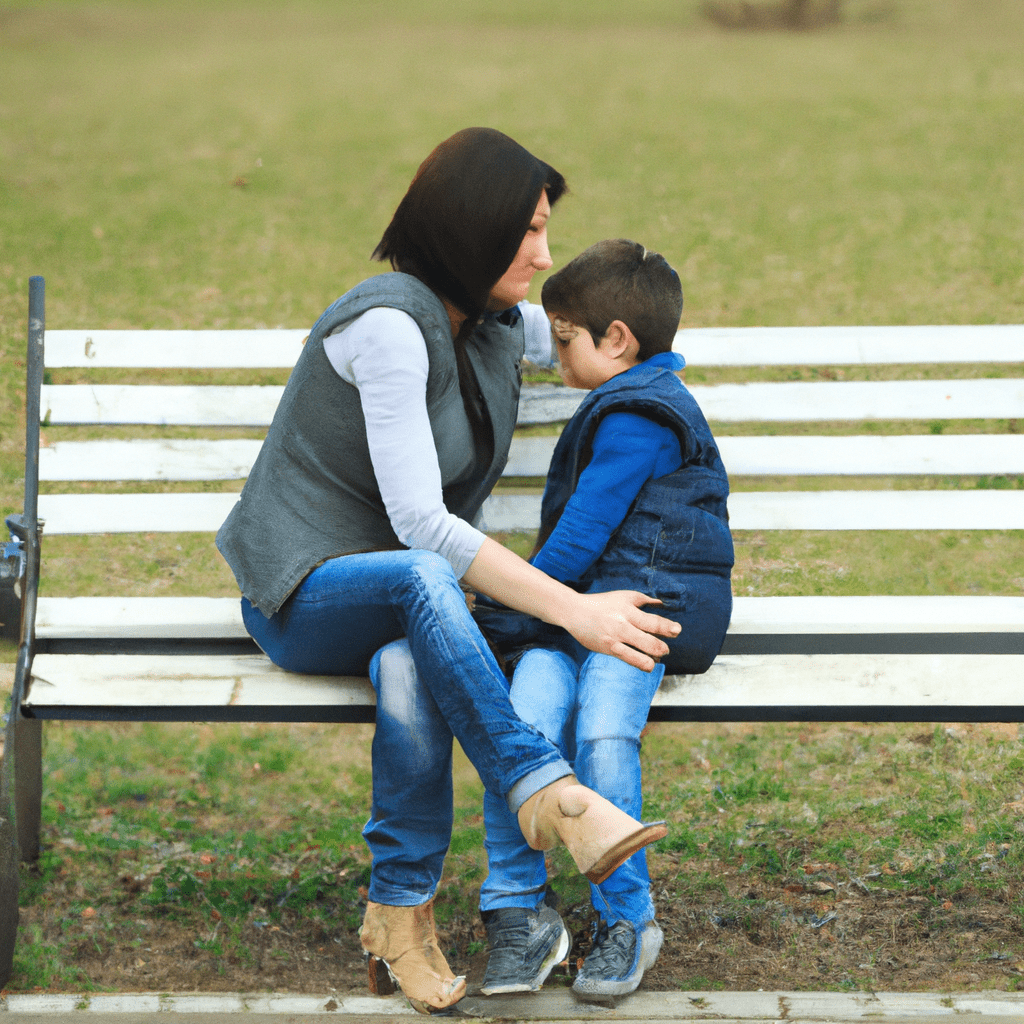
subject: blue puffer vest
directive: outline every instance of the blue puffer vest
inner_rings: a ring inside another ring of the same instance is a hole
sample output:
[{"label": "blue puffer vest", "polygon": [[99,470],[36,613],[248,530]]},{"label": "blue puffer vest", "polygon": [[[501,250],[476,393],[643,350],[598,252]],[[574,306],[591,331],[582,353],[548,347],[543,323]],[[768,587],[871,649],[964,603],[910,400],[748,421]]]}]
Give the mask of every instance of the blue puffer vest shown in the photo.
[{"label": "blue puffer vest", "polygon": [[603,591],[620,587],[604,585],[607,578],[631,577],[633,589],[645,590],[640,581],[648,581],[662,590],[674,574],[708,573],[728,578],[735,560],[727,513],[728,479],[714,439],[697,402],[670,369],[642,363],[590,392],[562,433],[552,458],[542,504],[540,543],[552,532],[592,455],[591,446],[600,421],[610,413],[624,411],[643,416],[674,430],[679,440],[682,459],[680,470],[646,482],[602,555],[581,579],[581,589]]},{"label": "blue puffer vest", "polygon": [[[680,636],[667,642],[671,651],[663,660],[669,673],[705,672],[721,649],[732,611],[731,576],[734,554],[727,513],[728,479],[710,428],[696,401],[670,369],[642,363],[591,392],[564,429],[554,451],[542,503],[540,543],[551,534],[591,457],[593,438],[602,419],[614,411],[643,415],[675,431],[683,459],[680,470],[646,482],[601,556],[574,587],[582,591],[637,590],[663,602],[648,609],[682,624]],[[478,603],[475,618],[510,666],[530,646],[561,646],[567,642],[563,630],[511,611],[485,599]]]}]

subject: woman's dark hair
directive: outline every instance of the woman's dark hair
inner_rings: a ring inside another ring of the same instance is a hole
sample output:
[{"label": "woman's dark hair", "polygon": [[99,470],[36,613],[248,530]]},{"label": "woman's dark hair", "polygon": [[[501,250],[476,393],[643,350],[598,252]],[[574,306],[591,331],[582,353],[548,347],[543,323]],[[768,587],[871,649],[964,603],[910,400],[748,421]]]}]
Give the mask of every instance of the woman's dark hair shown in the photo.
[{"label": "woman's dark hair", "polygon": [[631,240],[611,239],[594,244],[545,280],[542,290],[542,302],[547,313],[561,315],[572,323],[587,330],[596,344],[605,336],[613,320],[620,320],[627,324],[639,343],[638,360],[643,361],[658,353],[671,350],[683,308],[683,293],[678,275],[664,257]]},{"label": "woman's dark hair", "polygon": [[490,291],[512,263],[533,218],[542,190],[553,206],[567,189],[562,175],[507,136],[493,128],[465,128],[438,145],[422,163],[373,254],[373,259],[390,261],[392,268],[416,277],[438,295],[448,300],[474,322],[486,307]]}]

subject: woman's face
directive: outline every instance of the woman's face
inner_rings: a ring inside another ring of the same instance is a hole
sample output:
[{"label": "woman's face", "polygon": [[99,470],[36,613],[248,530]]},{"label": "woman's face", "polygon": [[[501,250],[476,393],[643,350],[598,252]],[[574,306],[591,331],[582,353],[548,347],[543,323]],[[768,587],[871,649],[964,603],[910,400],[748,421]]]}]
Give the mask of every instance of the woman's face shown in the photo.
[{"label": "woman's face", "polygon": [[529,228],[512,263],[490,292],[488,309],[496,311],[509,308],[525,298],[534,274],[551,268],[553,264],[547,245],[547,223],[551,214],[551,207],[545,190],[541,195]]}]

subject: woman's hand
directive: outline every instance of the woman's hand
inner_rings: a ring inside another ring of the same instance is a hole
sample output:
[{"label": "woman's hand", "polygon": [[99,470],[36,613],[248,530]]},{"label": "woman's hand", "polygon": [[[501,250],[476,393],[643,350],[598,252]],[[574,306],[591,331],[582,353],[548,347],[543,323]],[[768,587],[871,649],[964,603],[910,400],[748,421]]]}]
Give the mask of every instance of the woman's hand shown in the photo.
[{"label": "woman's hand", "polygon": [[462,579],[470,587],[508,606],[564,628],[585,647],[598,653],[609,654],[645,671],[652,671],[656,658],[668,654],[668,647],[658,636],[676,637],[680,630],[679,625],[659,615],[643,611],[642,605],[661,603],[636,591],[615,591],[596,594],[580,594],[548,576],[488,537]]},{"label": "woman's hand", "polygon": [[635,591],[614,591],[602,593],[578,595],[578,609],[569,621],[561,623],[576,640],[591,651],[614,656],[644,671],[652,671],[656,658],[667,655],[669,648],[658,636],[674,637],[680,633],[680,625],[659,615],[641,610],[643,605],[662,603]]}]

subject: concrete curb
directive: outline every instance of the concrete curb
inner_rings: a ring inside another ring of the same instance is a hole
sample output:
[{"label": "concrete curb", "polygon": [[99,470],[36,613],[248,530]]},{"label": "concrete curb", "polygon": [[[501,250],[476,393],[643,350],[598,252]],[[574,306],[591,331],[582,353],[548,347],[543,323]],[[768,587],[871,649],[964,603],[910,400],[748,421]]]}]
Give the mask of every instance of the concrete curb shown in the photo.
[{"label": "concrete curb", "polygon": [[[464,1016],[494,1019],[544,1021],[593,1019],[661,1021],[713,1020],[721,1022],[772,1021],[801,1022],[904,1021],[920,1024],[949,1020],[992,1019],[1024,1022],[1024,994],[992,992],[948,994],[924,993],[702,992],[640,992],[621,1000],[617,1007],[580,1003],[565,989],[505,997],[468,996],[458,1005]],[[102,1018],[125,1024],[148,1019],[152,1015],[177,1014],[179,1021],[210,1021],[225,1024],[235,1015],[253,1024],[262,1018],[286,1018],[296,1024],[303,1018],[340,1016],[370,1021],[416,1014],[402,997],[265,994],[185,994],[125,993],[121,994],[8,994],[0,999],[0,1013],[12,1014],[23,1022],[52,1020],[53,1014],[99,1024]]]}]

